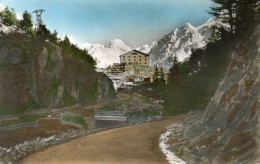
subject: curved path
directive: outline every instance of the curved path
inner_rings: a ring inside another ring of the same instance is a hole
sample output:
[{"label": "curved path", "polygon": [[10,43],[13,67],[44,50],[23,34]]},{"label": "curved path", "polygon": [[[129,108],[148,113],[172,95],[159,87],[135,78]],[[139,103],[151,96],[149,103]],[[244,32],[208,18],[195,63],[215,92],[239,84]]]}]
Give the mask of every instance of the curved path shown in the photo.
[{"label": "curved path", "polygon": [[119,128],[100,132],[90,135],[79,138],[66,143],[48,148],[42,151],[37,152],[31,155],[26,157],[23,162],[26,163],[36,164],[39,163],[51,163],[55,164],[60,163],[64,164],[65,163],[86,163],[90,164],[94,163],[103,164],[101,163],[109,164],[136,163],[140,164],[145,163],[153,164],[164,163],[168,163],[165,156],[160,150],[158,141],[161,134],[165,131],[168,126],[176,122],[184,119],[188,117],[187,115],[179,115],[165,120],[138,125]]}]

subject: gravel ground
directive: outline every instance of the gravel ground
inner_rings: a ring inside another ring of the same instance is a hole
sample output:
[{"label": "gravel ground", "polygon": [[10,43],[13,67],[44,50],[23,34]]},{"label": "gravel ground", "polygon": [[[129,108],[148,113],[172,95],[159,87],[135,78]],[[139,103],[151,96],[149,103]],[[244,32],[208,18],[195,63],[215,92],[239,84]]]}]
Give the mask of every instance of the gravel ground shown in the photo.
[{"label": "gravel ground", "polygon": [[153,122],[137,125],[125,127],[104,131],[83,137],[79,138],[63,144],[51,147],[28,156],[22,161],[25,163],[75,163],[104,163],[108,164],[127,163],[136,163],[140,164],[145,163],[167,163],[166,158],[159,148],[159,139],[161,134],[166,131],[166,127],[170,126],[172,124],[185,119],[192,115],[179,115],[165,120]]}]

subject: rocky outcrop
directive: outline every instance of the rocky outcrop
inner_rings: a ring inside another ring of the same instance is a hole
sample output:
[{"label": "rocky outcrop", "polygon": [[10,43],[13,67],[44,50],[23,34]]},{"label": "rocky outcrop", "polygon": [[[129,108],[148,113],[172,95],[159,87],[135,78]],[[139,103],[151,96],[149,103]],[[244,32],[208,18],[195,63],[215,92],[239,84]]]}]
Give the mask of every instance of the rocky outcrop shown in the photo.
[{"label": "rocky outcrop", "polygon": [[77,104],[84,105],[92,103],[98,100],[110,98],[114,96],[114,93],[112,81],[105,75],[101,73],[97,73],[92,66],[73,57],[72,52],[68,48],[64,49],[50,42],[45,42],[44,40],[37,38],[32,38],[19,34],[15,33],[7,36],[0,36],[0,115],[20,113],[28,109],[47,108],[56,108],[74,105]]},{"label": "rocky outcrop", "polygon": [[171,129],[172,133],[171,149],[180,157],[189,163],[250,163],[259,162],[259,138],[260,88],[260,33],[260,24],[255,29],[252,34],[248,34],[237,46],[232,55],[231,61],[225,77],[221,81],[217,90],[207,107],[205,112],[202,117],[194,120],[191,120],[183,124],[183,128],[177,132],[174,128]]}]

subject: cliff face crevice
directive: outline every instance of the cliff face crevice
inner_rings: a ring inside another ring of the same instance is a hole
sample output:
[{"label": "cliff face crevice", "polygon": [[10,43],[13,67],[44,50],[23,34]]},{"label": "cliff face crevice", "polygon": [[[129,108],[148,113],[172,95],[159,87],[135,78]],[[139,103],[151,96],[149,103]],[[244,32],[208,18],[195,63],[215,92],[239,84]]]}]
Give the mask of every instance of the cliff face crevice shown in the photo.
[{"label": "cliff face crevice", "polygon": [[242,42],[238,44],[232,56],[226,75],[222,80],[212,99],[209,103],[203,116],[192,122],[192,124],[186,123],[182,131],[184,135],[185,141],[181,143],[172,144],[172,149],[182,158],[191,163],[207,163],[211,162],[240,163],[246,163],[256,161],[259,156],[259,132],[260,94],[260,77],[259,73],[260,63],[260,25],[258,25],[250,35],[244,38]]},{"label": "cliff face crevice", "polygon": [[0,36],[0,111],[0,115],[20,113],[28,109],[47,108],[59,108],[77,104],[84,105],[93,103],[99,100],[107,99],[114,97],[114,93],[112,81],[102,73],[97,73],[91,65],[74,58],[71,51],[68,48],[64,49],[50,42],[46,42],[42,40],[19,35],[18,33],[6,36]]}]

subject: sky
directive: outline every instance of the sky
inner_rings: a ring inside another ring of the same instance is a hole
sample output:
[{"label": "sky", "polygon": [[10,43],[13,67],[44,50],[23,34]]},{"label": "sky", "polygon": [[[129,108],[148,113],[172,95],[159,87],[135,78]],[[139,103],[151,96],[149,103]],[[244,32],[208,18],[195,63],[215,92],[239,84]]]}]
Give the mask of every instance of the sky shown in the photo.
[{"label": "sky", "polygon": [[202,24],[212,16],[207,13],[211,4],[211,0],[0,0],[1,3],[13,9],[20,14],[27,10],[31,12],[37,9],[42,9],[46,10],[42,15],[42,19],[43,21],[51,31],[57,30],[61,34],[66,34],[76,41],[80,45],[84,43],[96,43],[105,44],[110,40],[118,38],[124,40],[124,42],[132,48],[135,48],[151,42],[156,41],[176,28],[183,26],[187,23],[191,23],[195,26]]}]

